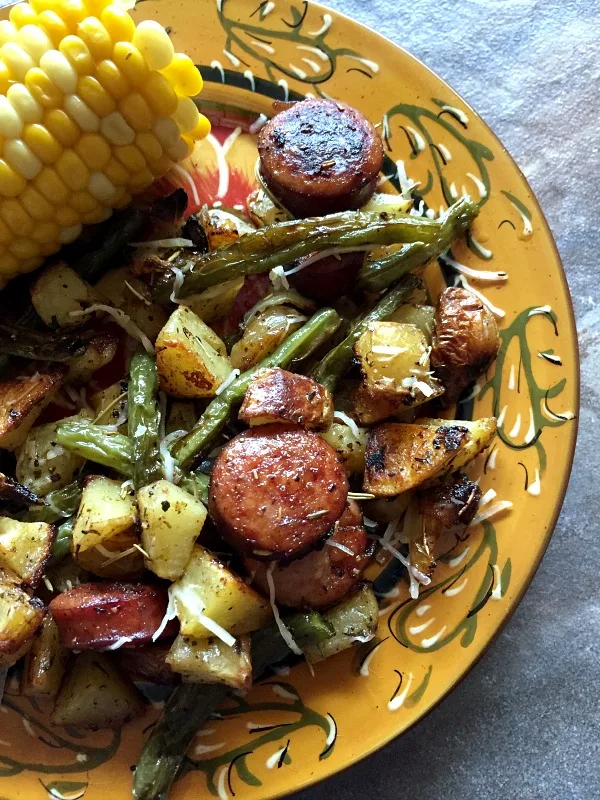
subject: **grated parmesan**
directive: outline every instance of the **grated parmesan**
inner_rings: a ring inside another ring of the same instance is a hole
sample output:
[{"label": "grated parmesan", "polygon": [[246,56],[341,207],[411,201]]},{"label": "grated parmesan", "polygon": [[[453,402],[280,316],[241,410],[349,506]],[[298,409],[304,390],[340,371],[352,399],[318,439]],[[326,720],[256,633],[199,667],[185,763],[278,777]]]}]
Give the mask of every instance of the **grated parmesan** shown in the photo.
[{"label": "grated parmesan", "polygon": [[174,237],[176,238],[172,238],[142,242],[138,242],[130,243],[130,247],[155,249],[164,248],[190,248],[194,246],[192,239]]},{"label": "grated parmesan", "polygon": [[165,436],[161,441],[159,447],[159,452],[163,465],[163,473],[166,480],[172,483],[176,483],[175,476],[175,468],[176,462],[170,452],[169,447],[173,442],[188,434],[186,430],[181,429],[173,432]]},{"label": "grated parmesan", "polygon": [[334,541],[331,539],[326,539],[326,545],[333,547],[351,556],[357,555],[349,548],[339,543]]},{"label": "grated parmesan", "polygon": [[72,311],[68,314],[73,317],[82,316],[98,311],[102,311],[110,315],[117,323],[121,327],[131,336],[141,342],[147,352],[153,355],[155,352],[154,346],[150,340],[132,320],[130,316],[126,314],[121,310],[117,308],[103,304],[94,304],[85,309]]},{"label": "grated parmesan", "polygon": [[182,302],[179,298],[178,294],[183,284],[184,280],[184,275],[181,269],[172,265],[170,270],[174,273],[175,277],[172,291],[169,298],[172,303],[178,304]]},{"label": "grated parmesan", "polygon": [[282,620],[275,601],[275,588],[272,574],[276,563],[272,562],[266,572],[266,577],[269,590],[269,598],[275,621],[279,630],[281,636],[292,652],[298,655],[302,655],[302,651],[299,646],[295,642],[291,633]]},{"label": "grated parmesan", "polygon": [[349,427],[354,436],[358,439],[360,438],[360,431],[356,423],[353,419],[343,412],[335,410],[334,415],[334,419],[337,419],[348,427]]},{"label": "grated parmesan", "polygon": [[235,645],[236,639],[227,631],[215,621],[203,613],[206,607],[204,603],[199,599],[195,593],[188,588],[171,587],[176,609],[181,601],[193,614],[196,620],[206,627],[209,631],[231,648]]},{"label": "grated parmesan", "polygon": [[240,374],[240,370],[236,368],[232,370],[232,371],[222,384],[218,388],[215,392],[216,397],[224,391],[235,381]]},{"label": "grated parmesan", "polygon": [[473,518],[471,525],[474,525],[491,518],[491,517],[495,516],[505,510],[512,508],[514,504],[510,501],[504,500],[502,501],[498,501],[492,504],[482,511],[478,512]]}]

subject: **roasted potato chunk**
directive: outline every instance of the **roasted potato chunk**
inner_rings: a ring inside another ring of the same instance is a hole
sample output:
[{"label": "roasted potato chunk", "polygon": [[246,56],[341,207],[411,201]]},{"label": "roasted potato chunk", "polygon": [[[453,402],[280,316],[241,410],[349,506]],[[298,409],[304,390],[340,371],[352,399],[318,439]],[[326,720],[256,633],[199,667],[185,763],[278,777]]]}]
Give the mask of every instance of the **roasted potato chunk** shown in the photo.
[{"label": "roasted potato chunk", "polygon": [[329,428],[320,434],[332,447],[349,475],[357,473],[362,474],[365,468],[365,454],[368,435],[368,431],[364,428],[350,426],[344,423],[334,422]]},{"label": "roasted potato chunk", "polygon": [[397,308],[395,312],[389,317],[389,321],[406,324],[411,324],[419,328],[425,337],[428,345],[431,345],[434,330],[436,309],[432,306],[409,303],[404,303]]},{"label": "roasted potato chunk", "polygon": [[105,274],[94,287],[97,293],[105,298],[109,305],[116,306],[129,316],[134,323],[144,332],[153,343],[157,336],[168,320],[168,315],[162,306],[153,303],[148,285],[134,275],[128,267],[120,267]]},{"label": "roasted potato chunk", "polygon": [[182,398],[198,398],[214,396],[218,388],[231,374],[232,366],[227,356],[225,346],[216,334],[195,314],[188,307],[180,305],[160,333],[156,341],[157,363],[161,387],[171,396]]},{"label": "roasted potato chunk", "polygon": [[209,288],[202,292],[186,297],[186,305],[206,323],[210,323],[230,313],[236,298],[244,282],[244,277],[230,280]]},{"label": "roasted potato chunk", "polygon": [[380,497],[397,495],[463,466],[488,446],[495,432],[496,422],[493,417],[472,422],[437,420],[424,420],[415,424],[385,423],[371,432],[367,446],[364,490]]},{"label": "roasted potato chunk", "polygon": [[33,375],[0,381],[0,448],[13,451],[18,448],[25,440],[30,429],[41,412],[52,399],[55,392],[63,382],[66,370],[58,367],[42,372],[37,372]]},{"label": "roasted potato chunk", "polygon": [[367,329],[355,344],[354,351],[362,371],[365,390],[372,395],[385,397],[402,398],[405,406],[417,405],[427,401],[441,392],[437,382],[431,379],[429,372],[429,348],[424,334],[415,325],[388,321],[371,322]]},{"label": "roasted potato chunk", "polygon": [[304,318],[296,309],[285,305],[276,305],[266,308],[260,312],[248,323],[240,340],[234,344],[231,350],[231,362],[232,366],[244,372],[272,353],[284,340],[287,336],[303,325]]},{"label": "roasted potato chunk", "polygon": [[68,651],[61,646],[57,627],[55,621],[47,613],[26,657],[21,682],[21,691],[23,695],[31,697],[54,697],[58,692],[65,670],[69,655]]},{"label": "roasted potato chunk", "polygon": [[101,577],[122,577],[137,574],[143,567],[142,553],[132,546],[138,542],[135,525],[137,516],[136,512],[135,497],[131,491],[123,491],[121,482],[101,476],[90,476],[86,480],[80,505],[74,525],[71,546],[72,551],[78,563],[84,568]]},{"label": "roasted potato chunk", "polygon": [[145,707],[141,696],[132,684],[119,674],[112,661],[105,655],[100,653],[84,652],[77,656],[60,689],[51,719],[55,725],[95,730],[102,728],[119,728],[127,722],[143,713]]},{"label": "roasted potato chunk", "polygon": [[255,230],[254,226],[232,211],[218,208],[209,209],[205,207],[198,213],[197,218],[205,234],[210,251],[234,245],[241,236]]},{"label": "roasted potato chunk", "polygon": [[302,425],[308,429],[320,430],[330,426],[333,418],[333,400],[330,391],[306,376],[295,374],[279,368],[258,370],[248,388],[239,413],[239,419],[253,426],[279,422],[283,423],[288,422]]},{"label": "roasted potato chunk", "polygon": [[128,398],[127,396],[128,388],[128,381],[123,380],[115,383],[103,390],[96,393],[91,397],[90,401],[96,415],[95,420],[97,424],[104,425],[115,425],[119,420],[126,419]]},{"label": "roasted potato chunk", "polygon": [[28,650],[35,634],[42,622],[45,612],[43,604],[39,599],[31,597],[19,587],[5,583],[0,583],[0,667],[11,666]]},{"label": "roasted potato chunk", "polygon": [[173,644],[166,661],[176,673],[181,674],[185,683],[212,683],[223,684],[242,691],[248,691],[252,685],[252,666],[250,656],[250,636],[240,636],[231,647],[217,638],[201,639],[179,635]]},{"label": "roasted potato chunk", "polygon": [[174,581],[181,577],[191,556],[194,544],[202,529],[207,515],[206,509],[201,502],[179,487],[164,479],[139,489],[137,496],[141,527],[142,546],[147,554],[146,567],[162,578]]},{"label": "roasted potato chunk", "polygon": [[[58,444],[56,440],[56,433],[59,422],[32,427],[23,445],[19,450],[16,467],[16,475],[18,480],[37,495],[43,497],[52,491],[63,488],[72,481],[76,473],[84,464],[85,460]],[[76,415],[59,421],[61,423],[90,418],[90,414],[84,410]]]},{"label": "roasted potato chunk", "polygon": [[270,618],[272,613],[269,602],[248,585],[244,580],[233,573],[213,555],[199,545],[195,545],[189,562],[183,575],[174,585],[172,591],[176,599],[177,615],[181,624],[181,634],[200,639],[211,638],[212,632],[201,621],[202,616],[211,620],[233,636],[251,632],[263,626]]},{"label": "roasted potato chunk", "polygon": [[458,287],[449,287],[441,295],[436,312],[431,365],[435,375],[441,382],[446,390],[443,400],[445,406],[455,403],[463,391],[488,368],[497,355],[501,343],[497,324],[493,315],[477,296],[465,289]]},{"label": "roasted potato chunk", "polygon": [[68,383],[86,383],[100,369],[110,363],[116,356],[119,343],[119,337],[116,333],[109,331],[103,331],[95,334],[86,342],[84,353],[71,360],[67,379]]},{"label": "roasted potato chunk", "polygon": [[54,534],[54,526],[43,522],[23,522],[6,517],[0,517],[0,568],[15,578],[17,583],[22,583],[31,588],[35,588],[41,579],[45,565],[50,555]]},{"label": "roasted potato chunk", "polygon": [[93,315],[71,314],[84,310],[94,304],[101,301],[100,295],[73,270],[63,262],[59,262],[43,270],[32,284],[31,289],[31,299],[34,307],[39,316],[46,325],[52,327],[77,327],[89,321]]}]

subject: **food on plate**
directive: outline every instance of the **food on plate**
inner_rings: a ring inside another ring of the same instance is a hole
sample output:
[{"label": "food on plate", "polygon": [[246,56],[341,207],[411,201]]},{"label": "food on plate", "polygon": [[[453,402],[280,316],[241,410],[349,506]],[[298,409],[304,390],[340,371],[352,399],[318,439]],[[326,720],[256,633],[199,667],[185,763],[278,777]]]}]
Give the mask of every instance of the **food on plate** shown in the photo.
[{"label": "food on plate", "polygon": [[[245,693],[269,666],[296,657],[312,665],[375,636],[380,610],[371,579],[382,557],[400,561],[411,598],[432,580],[445,536],[466,537],[483,495],[469,465],[494,439],[496,419],[444,420],[439,413],[485,372],[499,349],[497,325],[479,297],[462,288],[446,289],[439,298],[425,285],[423,268],[465,234],[479,207],[464,196],[438,215],[415,212],[414,195],[377,192],[384,153],[377,129],[358,111],[335,101],[312,99],[290,104],[266,123],[258,139],[260,186],[234,208],[189,205],[182,188],[157,197],[162,184],[127,207],[129,199],[183,158],[209,127],[191,100],[202,80],[187,57],[176,54],[159,23],[134,23],[119,5],[83,6],[91,15],[50,47],[42,11],[33,26],[16,24],[30,13],[22,3],[5,33],[37,52],[22,89],[5,92],[9,145],[23,126],[25,89],[39,105],[79,74],[82,97],[31,138],[27,176],[5,163],[16,200],[23,205],[23,232],[12,231],[16,217],[0,216],[12,232],[1,238],[0,279],[42,267],[4,290],[8,313],[0,328],[0,449],[13,451],[0,478],[0,669],[24,659],[20,686],[24,696],[54,701],[53,724],[86,729],[118,727],[141,714],[157,685],[170,697],[139,758],[132,791],[139,800],[165,798],[195,734],[231,690]],[[99,130],[56,141],[56,163],[33,175],[34,147],[97,116]],[[59,256],[40,262],[67,242]]]}]

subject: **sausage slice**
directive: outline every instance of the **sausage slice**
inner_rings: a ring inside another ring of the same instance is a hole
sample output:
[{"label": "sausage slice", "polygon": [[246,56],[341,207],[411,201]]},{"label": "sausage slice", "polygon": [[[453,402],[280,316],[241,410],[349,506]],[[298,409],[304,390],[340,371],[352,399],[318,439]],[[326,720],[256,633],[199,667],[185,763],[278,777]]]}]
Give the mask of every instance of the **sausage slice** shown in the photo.
[{"label": "sausage slice", "polygon": [[[166,612],[168,600],[166,589],[162,587],[129,583],[90,583],[78,586],[55,597],[49,605],[50,612],[58,627],[62,645],[71,649],[96,649],[110,647],[124,640],[123,647],[148,643],[160,625]],[[164,630],[164,636],[176,633],[176,626],[170,622]]]},{"label": "sausage slice", "polygon": [[318,435],[290,425],[268,424],[242,433],[230,441],[217,457],[213,469],[209,493],[209,511],[224,537],[237,549],[246,554],[269,559],[297,558],[309,551],[328,531],[343,513],[349,489],[345,471],[334,450]]},{"label": "sausage slice", "polygon": [[316,216],[360,207],[366,203],[375,191],[383,160],[383,146],[376,129],[360,112],[342,103],[315,98],[302,101],[276,115],[262,130],[258,142],[261,175],[272,192],[293,213],[299,216]]},{"label": "sausage slice", "polygon": [[288,607],[320,610],[333,606],[349,593],[360,579],[371,558],[373,547],[362,524],[362,515],[358,506],[354,501],[350,501],[339,521],[335,524],[332,536],[303,558],[294,561],[287,565],[277,564],[273,567],[253,559],[246,559],[246,566],[253,580],[264,593],[268,595],[267,570],[271,568],[277,603]]}]

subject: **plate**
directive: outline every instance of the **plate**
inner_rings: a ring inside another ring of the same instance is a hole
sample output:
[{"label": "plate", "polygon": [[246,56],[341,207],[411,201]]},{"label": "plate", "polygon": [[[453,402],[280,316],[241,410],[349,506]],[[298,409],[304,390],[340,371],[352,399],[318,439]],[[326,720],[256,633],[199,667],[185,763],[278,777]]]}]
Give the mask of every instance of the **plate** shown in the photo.
[{"label": "plate", "polygon": [[[206,0],[143,0],[134,11],[137,18],[155,18],[169,28],[176,49],[192,55],[206,80],[201,103],[217,124],[187,165],[195,180],[179,171],[171,179],[187,187],[196,204],[237,205],[254,185],[255,143],[248,129],[272,111],[272,103],[312,96],[332,97],[354,105],[378,125],[387,151],[382,182],[401,190],[415,184],[424,204],[414,204],[420,213],[447,207],[458,194],[469,193],[483,206],[469,242],[454,248],[445,262],[428,268],[427,282],[434,295],[457,280],[483,294],[501,324],[502,349],[495,366],[458,408],[461,417],[497,415],[500,425],[496,443],[481,464],[481,487],[496,493],[483,510],[508,500],[512,507],[477,524],[466,542],[457,541],[441,560],[432,585],[411,601],[393,566],[387,566],[388,586],[377,639],[317,666],[313,678],[304,664],[272,673],[246,697],[235,697],[198,737],[185,763],[185,774],[172,792],[173,800],[204,797],[263,799],[280,797],[322,779],[368,755],[416,723],[459,682],[487,648],[522,598],[548,543],[564,497],[575,443],[578,405],[578,359],[574,320],[567,286],[554,242],[532,192],[507,152],[479,117],[440,79],[402,49],[373,32],[317,4],[295,0]],[[7,695],[0,719],[0,798],[130,798],[131,771],[157,710],[120,731],[85,735],[50,727],[42,706]]]}]

